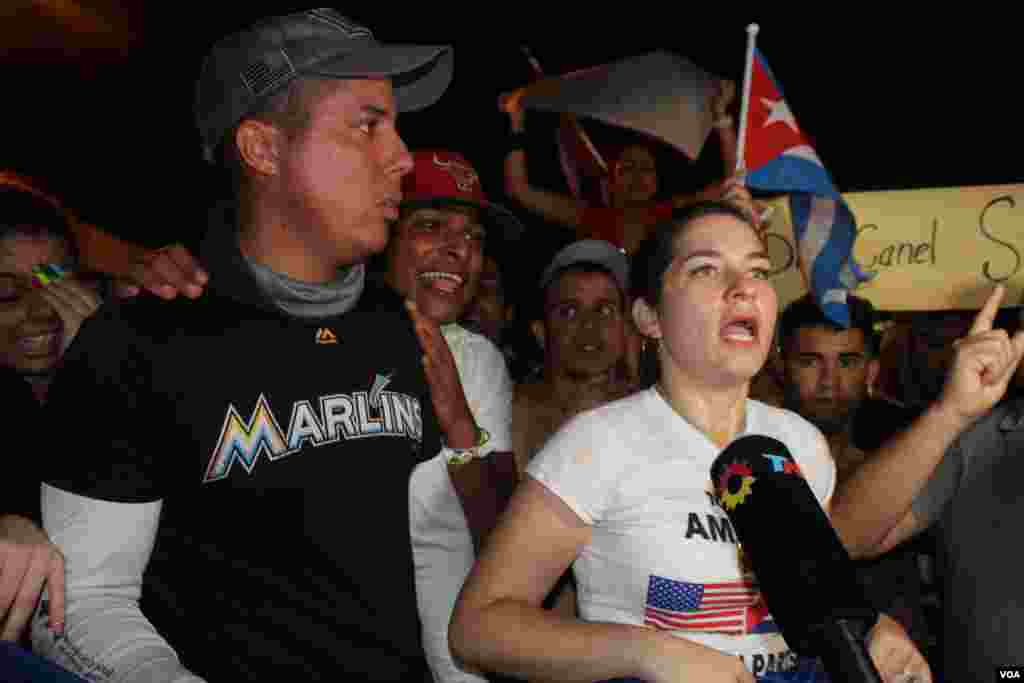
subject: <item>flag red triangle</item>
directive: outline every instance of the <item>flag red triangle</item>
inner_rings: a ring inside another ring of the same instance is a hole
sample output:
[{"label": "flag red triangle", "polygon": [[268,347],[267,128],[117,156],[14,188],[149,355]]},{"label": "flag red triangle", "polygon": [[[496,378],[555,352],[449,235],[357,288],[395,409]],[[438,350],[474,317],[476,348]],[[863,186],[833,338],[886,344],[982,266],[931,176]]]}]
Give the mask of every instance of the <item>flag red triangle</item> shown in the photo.
[{"label": "flag red triangle", "polygon": [[749,170],[757,169],[773,159],[796,147],[803,146],[811,147],[807,138],[800,129],[787,104],[784,97],[759,53],[755,53],[752,67],[744,158],[745,167]]}]

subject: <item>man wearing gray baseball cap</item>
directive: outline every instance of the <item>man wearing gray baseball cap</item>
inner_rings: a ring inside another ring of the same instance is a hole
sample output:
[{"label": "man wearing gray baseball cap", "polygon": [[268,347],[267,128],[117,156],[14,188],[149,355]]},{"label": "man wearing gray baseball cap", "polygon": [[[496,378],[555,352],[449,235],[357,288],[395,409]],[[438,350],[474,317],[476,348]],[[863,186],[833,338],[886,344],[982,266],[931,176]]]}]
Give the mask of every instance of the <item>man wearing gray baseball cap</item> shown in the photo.
[{"label": "man wearing gray baseball cap", "polygon": [[512,432],[513,452],[523,470],[544,443],[567,421],[576,414],[622,397],[635,389],[629,364],[630,336],[629,266],[625,253],[609,241],[588,239],[571,243],[558,252],[544,270],[539,281],[538,304],[529,328],[545,356],[540,374],[517,385],[512,407]]},{"label": "man wearing gray baseball cap", "polygon": [[42,498],[46,530],[67,560],[65,623],[48,623],[43,609],[32,626],[35,649],[90,680],[153,681],[427,680],[417,617],[409,521],[409,477],[414,466],[438,453],[441,443],[413,325],[404,313],[355,310],[363,284],[365,259],[384,248],[412,159],[396,129],[397,112],[429,105],[440,97],[452,78],[452,50],[447,47],[379,43],[368,29],[327,8],[266,19],[215,44],[202,67],[196,91],[195,116],[207,160],[225,165],[235,182],[235,205],[213,211],[199,255],[210,282],[198,301],[163,302],[151,296],[107,308],[81,333],[66,361],[67,380],[51,389],[52,419],[62,426],[45,441],[54,458]]}]

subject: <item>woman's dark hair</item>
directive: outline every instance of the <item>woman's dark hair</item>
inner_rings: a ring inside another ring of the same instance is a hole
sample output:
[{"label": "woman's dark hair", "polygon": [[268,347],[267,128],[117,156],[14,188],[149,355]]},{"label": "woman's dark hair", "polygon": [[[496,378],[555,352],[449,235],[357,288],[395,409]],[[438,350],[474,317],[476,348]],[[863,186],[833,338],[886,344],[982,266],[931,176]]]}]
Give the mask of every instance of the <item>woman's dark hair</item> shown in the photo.
[{"label": "woman's dark hair", "polygon": [[[715,215],[730,216],[748,225],[756,232],[755,228],[746,214],[733,204],[720,201],[703,201],[675,211],[670,219],[657,225],[634,254],[630,270],[633,299],[642,298],[652,307],[659,305],[664,276],[675,258],[675,246],[677,239],[689,225],[702,218]],[[646,343],[641,354],[639,383],[643,387],[649,387],[656,383],[660,375],[656,344]]]},{"label": "woman's dark hair", "polygon": [[676,238],[691,224],[704,217],[719,215],[730,216],[750,226],[752,230],[756,230],[745,213],[733,204],[720,201],[704,201],[674,211],[670,219],[657,225],[641,245],[633,257],[630,271],[633,298],[643,297],[651,306],[659,305],[663,278],[674,259]]}]

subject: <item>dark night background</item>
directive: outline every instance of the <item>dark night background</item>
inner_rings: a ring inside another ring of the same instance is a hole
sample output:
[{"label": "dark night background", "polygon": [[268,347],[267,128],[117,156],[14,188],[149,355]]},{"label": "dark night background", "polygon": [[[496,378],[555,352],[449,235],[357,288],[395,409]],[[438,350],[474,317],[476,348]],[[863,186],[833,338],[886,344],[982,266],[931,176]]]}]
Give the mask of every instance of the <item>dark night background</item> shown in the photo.
[{"label": "dark night background", "polygon": [[[755,15],[685,20],[684,5],[623,14],[643,4],[588,5],[551,15],[535,6],[490,4],[463,9],[453,5],[380,3],[339,10],[370,26],[381,40],[455,44],[455,84],[435,108],[402,117],[402,134],[411,147],[445,146],[460,150],[475,163],[491,196],[501,200],[500,166],[507,123],[494,104],[499,93],[526,84],[532,75],[517,46],[527,43],[549,73],[559,73],[661,48],[678,51],[712,72],[741,80],[748,22],[762,25],[758,43],[786,92],[791,107],[842,191],[852,191],[1022,182],[1019,99],[1024,86],[1017,30],[1010,21],[960,7],[955,16],[894,25],[879,14],[854,21],[815,19],[796,22]],[[82,216],[128,238],[157,245],[198,231],[200,209],[217,190],[202,160],[191,116],[192,86],[203,52],[217,36],[261,16],[306,7],[293,3],[143,3],[136,0],[8,0],[0,11],[3,137],[0,164],[40,178]],[[565,187],[554,161],[551,115],[531,116],[531,162],[537,183]],[[692,186],[717,167],[711,147],[696,169],[678,159],[664,166],[668,189]],[[558,237],[535,221],[530,246],[545,249]]]}]

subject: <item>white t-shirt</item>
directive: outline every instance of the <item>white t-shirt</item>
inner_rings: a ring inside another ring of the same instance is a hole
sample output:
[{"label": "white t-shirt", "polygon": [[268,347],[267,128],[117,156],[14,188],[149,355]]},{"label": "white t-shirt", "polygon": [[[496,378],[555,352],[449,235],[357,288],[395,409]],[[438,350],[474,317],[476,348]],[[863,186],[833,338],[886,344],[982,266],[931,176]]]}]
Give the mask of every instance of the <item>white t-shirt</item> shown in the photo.
[{"label": "white t-shirt", "polygon": [[[745,665],[755,673],[792,668],[796,661],[762,605],[750,574],[741,568],[737,538],[724,511],[713,500],[709,468],[722,450],[673,410],[653,388],[577,416],[548,442],[528,467],[528,473],[563,500],[592,530],[592,537],[575,562],[579,610],[584,620],[654,627],[743,658]],[[819,501],[824,505],[835,486],[835,467],[825,440],[817,428],[795,413],[748,399],[745,434],[764,434],[786,443]]]},{"label": "white t-shirt", "polygon": [[[428,663],[436,681],[448,683],[485,683],[485,678],[465,672],[453,662],[448,645],[448,626],[457,596],[475,560],[471,534],[457,494],[448,474],[447,463],[442,453],[414,468],[410,481],[410,500],[411,532],[416,573],[417,598],[423,632],[423,644]],[[477,424],[491,435],[485,451],[511,451],[511,403],[513,388],[503,356],[487,338],[456,325],[442,326],[442,332],[452,352],[466,399]]]}]

